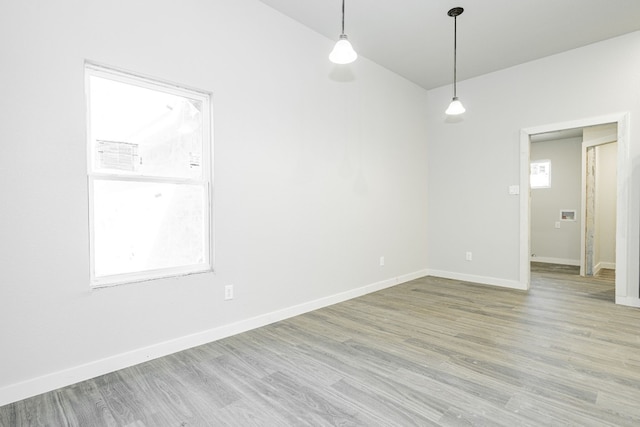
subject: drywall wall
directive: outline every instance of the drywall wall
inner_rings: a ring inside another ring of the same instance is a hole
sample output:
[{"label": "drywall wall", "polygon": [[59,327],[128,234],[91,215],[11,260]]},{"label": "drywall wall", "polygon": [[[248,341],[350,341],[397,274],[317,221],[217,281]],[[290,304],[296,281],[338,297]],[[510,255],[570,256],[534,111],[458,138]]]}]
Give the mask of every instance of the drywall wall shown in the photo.
[{"label": "drywall wall", "polygon": [[[334,43],[255,0],[59,1],[53,2],[3,2],[0,6],[0,48],[2,58],[0,110],[5,118],[0,129],[0,285],[0,404],[226,335],[425,274],[426,262],[426,91],[363,58],[348,66],[335,66],[326,59]],[[212,92],[214,117],[214,212],[215,272],[90,291],[89,286],[84,74],[86,60]],[[225,302],[223,289],[226,284],[235,284],[235,299]]]},{"label": "drywall wall", "polygon": [[[582,138],[568,138],[570,139],[550,140],[531,143],[530,150],[530,160],[551,160],[551,187],[531,189],[531,260],[536,261],[572,265],[580,265],[580,252],[582,223],[581,212],[581,174]],[[575,221],[562,220],[560,216],[561,210],[575,210]]]},{"label": "drywall wall", "polygon": [[[624,153],[626,175],[620,175],[624,181],[618,187],[628,200],[628,223],[616,225],[627,233],[621,244],[627,249],[625,259],[629,271],[623,283],[624,291],[619,293],[627,305],[640,304],[638,297],[638,276],[640,208],[640,78],[640,33],[634,32],[626,35],[458,83],[458,95],[468,110],[460,121],[447,119],[444,113],[453,92],[450,86],[429,91],[428,108],[428,261],[431,272],[442,276],[460,278],[499,285],[525,288],[519,263],[521,243],[527,243],[520,233],[520,196],[509,194],[508,187],[520,184],[520,130],[551,124],[570,122],[615,114],[629,113],[629,132],[628,153]],[[463,74],[465,57],[461,53],[458,65],[459,75]],[[473,261],[465,261],[465,251],[473,251]]]}]

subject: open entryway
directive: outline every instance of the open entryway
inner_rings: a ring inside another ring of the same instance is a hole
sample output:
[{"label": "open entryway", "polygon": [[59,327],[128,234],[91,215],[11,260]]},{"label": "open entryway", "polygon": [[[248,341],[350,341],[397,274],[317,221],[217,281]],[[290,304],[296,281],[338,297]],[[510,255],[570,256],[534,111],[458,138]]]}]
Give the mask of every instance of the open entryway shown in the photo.
[{"label": "open entryway", "polygon": [[[583,276],[591,277],[601,272],[611,275],[607,270],[615,270],[615,299],[617,303],[627,304],[628,294],[628,269],[626,240],[627,232],[628,195],[623,183],[628,182],[630,171],[626,166],[628,161],[628,115],[622,114],[522,129],[521,133],[520,226],[521,235],[520,254],[520,280],[528,290],[530,286],[531,276],[531,262],[573,266]],[[557,187],[552,191],[555,176],[559,184],[568,185],[564,189]],[[563,174],[571,174],[571,179],[561,179]]]},{"label": "open entryway", "polygon": [[590,277],[615,269],[616,217],[617,135],[617,123],[535,134],[530,136],[531,175],[530,180],[530,230],[532,262],[578,266],[580,275]]}]

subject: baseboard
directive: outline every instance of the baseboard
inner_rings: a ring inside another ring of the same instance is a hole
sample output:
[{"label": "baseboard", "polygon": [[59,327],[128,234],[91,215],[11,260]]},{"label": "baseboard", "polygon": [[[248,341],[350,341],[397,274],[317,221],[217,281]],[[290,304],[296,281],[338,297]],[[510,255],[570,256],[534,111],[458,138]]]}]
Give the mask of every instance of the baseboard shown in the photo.
[{"label": "baseboard", "polygon": [[622,297],[616,296],[615,303],[621,305],[633,307],[638,308],[640,308],[640,300],[639,298],[631,297]]},{"label": "baseboard", "polygon": [[615,270],[615,262],[601,262],[597,264],[596,265],[593,270],[593,275],[596,276],[600,273],[602,269],[608,269]]},{"label": "baseboard", "polygon": [[139,349],[109,357],[0,388],[0,406],[8,404],[43,393],[67,386],[121,369],[201,345],[234,335],[331,305],[381,290],[418,278],[429,275],[427,270],[420,270],[415,272],[377,282],[354,289],[240,321]]},{"label": "baseboard", "polygon": [[599,262],[594,269],[595,270],[608,269],[615,270],[616,268],[616,263],[614,262]]},{"label": "baseboard", "polygon": [[568,259],[559,258],[545,257],[541,257],[535,256],[537,257],[531,257],[529,261],[533,262],[548,263],[555,264],[575,266],[580,266],[580,260]]},{"label": "baseboard", "polygon": [[501,287],[520,290],[527,290],[528,288],[527,284],[516,280],[512,280],[489,277],[466,274],[445,271],[437,270],[428,270],[430,276],[438,277],[457,280]]}]

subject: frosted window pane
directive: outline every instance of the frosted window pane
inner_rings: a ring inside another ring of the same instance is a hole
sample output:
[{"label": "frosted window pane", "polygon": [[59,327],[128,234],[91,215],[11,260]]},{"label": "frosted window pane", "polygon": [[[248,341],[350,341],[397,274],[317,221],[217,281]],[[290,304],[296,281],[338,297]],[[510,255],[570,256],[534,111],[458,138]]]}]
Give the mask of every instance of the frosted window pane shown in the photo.
[{"label": "frosted window pane", "polygon": [[530,166],[530,184],[531,188],[546,188],[550,187],[551,163],[550,161],[538,161],[536,162],[532,162]]},{"label": "frosted window pane", "polygon": [[97,180],[94,183],[94,203],[95,273],[96,277],[206,263],[205,240],[205,186],[193,185]]},{"label": "frosted window pane", "polygon": [[121,174],[132,174],[148,176],[199,179],[202,175],[201,161],[202,157],[203,132],[202,101],[95,76],[90,76],[90,115],[93,164],[94,171]]}]

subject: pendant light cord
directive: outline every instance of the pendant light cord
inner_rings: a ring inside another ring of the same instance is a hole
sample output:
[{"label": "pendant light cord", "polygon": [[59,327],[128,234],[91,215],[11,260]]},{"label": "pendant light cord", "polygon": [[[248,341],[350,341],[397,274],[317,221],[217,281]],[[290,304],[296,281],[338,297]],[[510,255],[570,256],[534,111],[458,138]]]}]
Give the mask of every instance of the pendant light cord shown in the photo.
[{"label": "pendant light cord", "polygon": [[342,3],[342,30],[341,34],[343,35],[345,34],[344,31],[345,11],[345,0],[343,0]]},{"label": "pendant light cord", "polygon": [[454,16],[454,99],[457,95],[456,87],[457,77],[457,16]]}]

